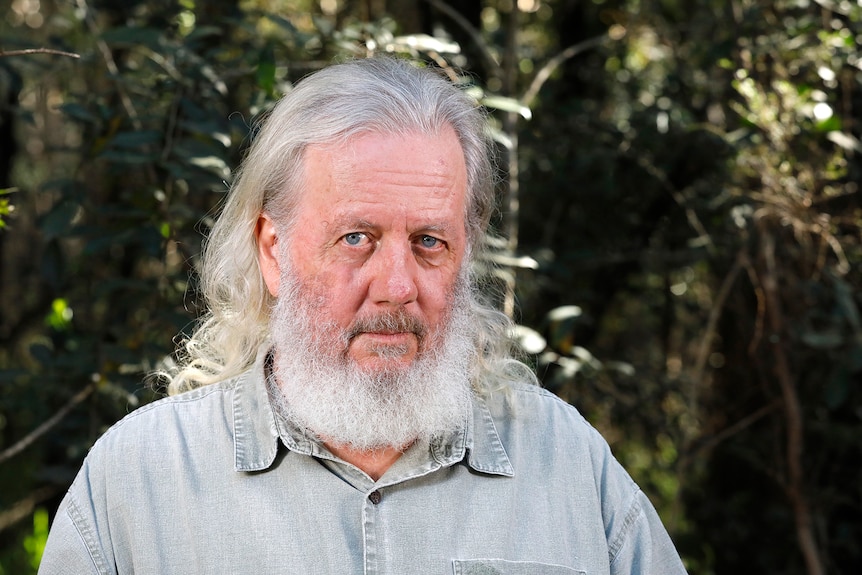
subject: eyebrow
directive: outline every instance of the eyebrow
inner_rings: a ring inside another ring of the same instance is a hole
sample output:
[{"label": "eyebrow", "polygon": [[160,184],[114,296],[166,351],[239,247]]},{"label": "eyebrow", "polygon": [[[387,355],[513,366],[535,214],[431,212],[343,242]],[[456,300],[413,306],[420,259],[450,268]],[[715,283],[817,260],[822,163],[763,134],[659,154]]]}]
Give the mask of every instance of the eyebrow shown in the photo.
[{"label": "eyebrow", "polygon": [[377,227],[369,221],[361,218],[357,218],[349,216],[344,216],[328,220],[325,223],[326,228],[330,229],[334,228],[339,230],[350,229],[373,229]]},{"label": "eyebrow", "polygon": [[[344,216],[328,220],[325,225],[328,229],[343,230],[359,230],[366,229],[375,230],[381,227],[364,218],[358,218],[350,216]],[[410,233],[434,232],[441,233],[447,233],[451,230],[452,226],[444,223],[437,222],[419,226],[416,230]]]}]

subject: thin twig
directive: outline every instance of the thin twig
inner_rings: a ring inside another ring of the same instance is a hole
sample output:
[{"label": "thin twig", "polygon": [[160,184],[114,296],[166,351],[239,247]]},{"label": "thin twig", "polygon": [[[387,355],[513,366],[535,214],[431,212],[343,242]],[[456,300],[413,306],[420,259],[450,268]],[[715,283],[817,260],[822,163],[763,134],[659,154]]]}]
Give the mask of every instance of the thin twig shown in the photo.
[{"label": "thin twig", "polygon": [[748,347],[748,353],[753,356],[758,348],[763,337],[765,312],[765,305],[766,307],[764,292],[758,275],[749,257],[746,253],[743,258],[742,263],[746,270],[754,292],[757,304],[757,310],[755,318],[755,325],[751,340]]},{"label": "thin twig", "polygon": [[708,359],[713,337],[717,330],[717,324],[733,286],[743,266],[744,254],[744,247],[738,254],[733,266],[724,279],[713,304],[710,312],[705,332],[700,344],[692,379],[692,389],[690,399],[690,410],[693,414],[697,414],[698,392]]},{"label": "thin twig", "polygon": [[32,49],[27,49],[4,51],[0,51],[0,57],[22,56],[24,55],[43,54],[65,56],[77,59],[81,58],[79,54],[55,49],[45,48],[36,48]]},{"label": "thin twig", "polygon": [[684,189],[686,190],[680,191],[673,185],[665,172],[653,164],[651,160],[643,156],[638,156],[635,159],[639,166],[658,181],[671,196],[678,206],[684,210],[688,222],[690,226],[699,235],[698,239],[704,242],[708,251],[711,255],[715,254],[715,246],[711,237],[694,210],[689,206],[685,194],[691,187]]},{"label": "thin twig", "polygon": [[429,4],[447,16],[451,19],[468,34],[486,62],[489,73],[495,76],[499,75],[501,70],[500,64],[489,50],[486,43],[479,32],[466,18],[453,8],[441,0],[424,0]]},{"label": "thin twig", "polygon": [[606,35],[601,35],[570,46],[556,55],[543,65],[541,69],[537,72],[528,88],[523,95],[520,100],[522,104],[529,107],[545,83],[553,73],[562,63],[586,50],[599,46],[608,38]]},{"label": "thin twig", "polygon": [[700,444],[693,450],[685,454],[680,462],[680,467],[685,468],[694,460],[696,455],[705,451],[715,448],[717,445],[735,435],[740,433],[773,411],[782,404],[780,401],[776,400],[760,408],[720,431]]},{"label": "thin twig", "polygon": [[0,464],[21,452],[54,427],[76,406],[85,400],[95,389],[93,384],[90,384],[74,396],[59,410],[50,418],[44,422],[19,441],[0,453]]},{"label": "thin twig", "polygon": [[35,490],[29,495],[22,500],[15,503],[10,506],[0,514],[0,533],[4,530],[33,513],[36,506],[52,497],[60,492],[61,488],[57,486],[47,486]]},{"label": "thin twig", "polygon": [[765,268],[762,281],[766,303],[767,318],[772,336],[771,341],[774,355],[776,376],[781,391],[785,415],[786,435],[786,449],[788,482],[785,488],[794,513],[798,541],[809,575],[823,575],[825,571],[816,541],[810,507],[805,495],[804,483],[803,454],[804,439],[803,432],[803,413],[795,382],[782,338],[784,331],[784,320],[776,274],[775,247],[775,240],[771,232],[766,227],[766,222],[761,220],[762,247],[761,252]]},{"label": "thin twig", "polygon": [[119,80],[120,74],[119,70],[110,48],[104,40],[100,39],[101,33],[90,8],[86,0],[77,0],[78,7],[84,14],[84,18],[92,34],[97,38],[96,43],[102,55],[108,70],[111,74],[116,84],[117,92],[125,110],[135,129],[141,131],[143,127],[138,114],[130,97]]}]

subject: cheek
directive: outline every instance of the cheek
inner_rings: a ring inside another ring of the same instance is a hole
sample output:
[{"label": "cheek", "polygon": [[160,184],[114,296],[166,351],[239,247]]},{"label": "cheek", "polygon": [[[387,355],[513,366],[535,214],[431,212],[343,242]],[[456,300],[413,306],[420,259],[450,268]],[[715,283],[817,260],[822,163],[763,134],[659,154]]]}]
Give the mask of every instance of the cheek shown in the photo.
[{"label": "cheek", "polygon": [[342,327],[347,327],[351,325],[362,303],[361,291],[351,282],[351,278],[340,276],[336,274],[317,274],[312,280],[308,282],[310,298],[310,303],[316,310],[323,321],[332,322]]},{"label": "cheek", "polygon": [[446,320],[453,303],[456,282],[456,278],[454,274],[440,274],[427,279],[421,287],[421,308],[429,323],[436,326]]}]

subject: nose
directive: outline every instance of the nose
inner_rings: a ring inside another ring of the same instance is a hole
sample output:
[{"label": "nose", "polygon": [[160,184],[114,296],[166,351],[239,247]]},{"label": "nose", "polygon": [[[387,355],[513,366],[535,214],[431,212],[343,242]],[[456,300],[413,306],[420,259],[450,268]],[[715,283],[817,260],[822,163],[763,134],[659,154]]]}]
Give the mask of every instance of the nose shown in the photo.
[{"label": "nose", "polygon": [[374,303],[394,305],[405,305],[416,300],[418,294],[417,277],[418,267],[409,242],[391,242],[381,242],[372,258],[370,273],[369,295]]}]

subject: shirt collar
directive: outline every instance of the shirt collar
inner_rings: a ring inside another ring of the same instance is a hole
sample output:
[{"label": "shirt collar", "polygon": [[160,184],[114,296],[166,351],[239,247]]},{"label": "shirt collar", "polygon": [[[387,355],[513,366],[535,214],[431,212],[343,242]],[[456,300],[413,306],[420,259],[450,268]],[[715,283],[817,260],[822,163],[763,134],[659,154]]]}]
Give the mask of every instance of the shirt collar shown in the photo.
[{"label": "shirt collar", "polygon": [[273,463],[277,454],[279,436],[275,412],[269,397],[265,377],[268,350],[264,347],[259,354],[253,367],[241,375],[236,383],[233,401],[235,457],[235,470],[247,472],[267,470]]},{"label": "shirt collar", "polygon": [[467,430],[467,464],[476,471],[486,473],[506,476],[510,477],[514,475],[514,470],[499,435],[491,413],[484,398],[474,396],[473,402],[473,416]]},{"label": "shirt collar", "polygon": [[[233,400],[235,455],[235,470],[243,472],[263,471],[269,468],[275,460],[280,436],[289,450],[311,455],[318,451],[304,435],[297,437],[298,430],[282,425],[270,398],[266,383],[266,365],[268,350],[262,350],[253,367],[237,378]],[[431,456],[444,466],[464,461],[476,472],[507,476],[514,476],[514,470],[502,443],[490,412],[483,398],[475,396],[472,402],[472,417],[468,417],[466,430],[449,435],[445,440],[433,441],[430,447]]]}]

